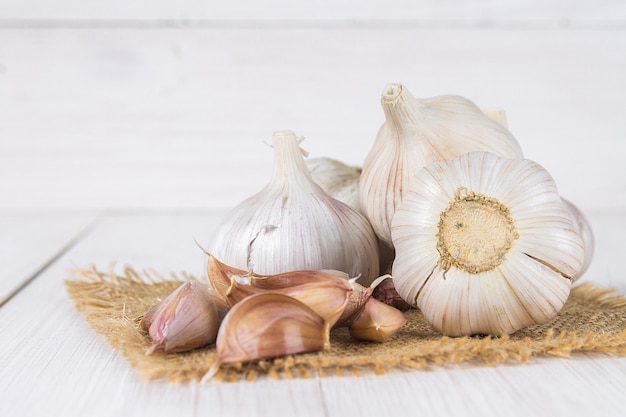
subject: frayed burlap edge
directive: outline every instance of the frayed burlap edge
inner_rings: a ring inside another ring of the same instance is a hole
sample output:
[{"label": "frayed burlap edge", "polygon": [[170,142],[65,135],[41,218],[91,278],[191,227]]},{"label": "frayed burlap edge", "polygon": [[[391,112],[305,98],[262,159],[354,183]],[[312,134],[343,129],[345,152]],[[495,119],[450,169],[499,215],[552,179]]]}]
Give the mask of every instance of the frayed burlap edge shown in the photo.
[{"label": "frayed burlap edge", "polygon": [[[254,380],[262,376],[274,378],[306,378],[314,376],[341,375],[356,376],[366,373],[382,374],[393,368],[425,369],[429,366],[475,361],[491,366],[506,362],[525,362],[534,356],[568,356],[575,352],[589,351],[613,355],[626,354],[626,298],[610,290],[597,288],[587,282],[574,287],[564,308],[554,320],[543,325],[532,326],[509,336],[499,337],[467,337],[453,338],[442,336],[427,324],[418,310],[406,311],[407,323],[396,335],[384,343],[372,343],[353,341],[345,329],[335,329],[331,334],[331,351],[297,355],[245,364],[223,365],[213,379],[225,381]],[[153,270],[138,272],[127,266],[121,274],[115,273],[113,265],[108,272],[102,272],[93,267],[74,271],[78,279],[66,281],[67,290],[77,310],[82,312],[91,327],[106,338],[112,347],[120,351],[132,367],[136,368],[142,377],[182,382],[200,380],[216,360],[216,352],[213,346],[184,353],[170,354],[155,352],[151,355],[144,355],[150,344],[148,336],[137,326],[141,316],[160,299],[165,297],[185,281],[198,279],[186,273],[164,277]]]}]

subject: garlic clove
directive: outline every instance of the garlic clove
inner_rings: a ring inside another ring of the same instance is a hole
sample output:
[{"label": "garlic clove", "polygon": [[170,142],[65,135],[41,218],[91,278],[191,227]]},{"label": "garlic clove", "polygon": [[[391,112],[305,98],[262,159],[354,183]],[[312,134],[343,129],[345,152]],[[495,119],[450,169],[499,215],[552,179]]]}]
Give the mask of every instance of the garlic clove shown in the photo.
[{"label": "garlic clove", "polygon": [[352,293],[347,305],[342,314],[337,321],[334,327],[340,327],[349,326],[361,313],[364,307],[373,294],[375,290],[381,283],[388,279],[389,275],[385,275],[376,279],[367,287],[362,286],[352,279],[348,281],[352,287]]},{"label": "garlic clove", "polygon": [[298,141],[294,132],[275,132],[273,137],[274,159],[274,170],[271,181],[263,190],[239,204],[224,219],[218,229],[210,246],[210,252],[223,262],[240,269],[251,270],[260,275],[272,275],[290,271],[332,269],[343,271],[353,276],[359,276],[363,284],[367,285],[378,276],[379,266],[378,242],[369,222],[360,214],[345,204],[333,199],[315,183],[306,167]]},{"label": "garlic clove", "polygon": [[328,351],[330,347],[328,323],[311,309],[301,302],[285,295],[270,293],[263,293],[248,297],[235,305],[226,316],[219,330],[216,343],[217,355],[217,361],[202,380],[205,381],[213,376],[222,364],[242,362],[247,362],[293,354],[318,351]]},{"label": "garlic clove", "polygon": [[155,319],[165,307],[164,299],[160,301],[149,309],[143,316],[140,321],[139,325],[144,331],[148,331],[151,325]]},{"label": "garlic clove", "polygon": [[262,288],[255,286],[242,284],[234,280],[230,291],[227,297],[229,304],[233,306],[244,299],[255,294],[272,292],[272,293],[285,295],[293,298],[303,303],[328,322],[331,327],[336,323],[344,311],[351,298],[352,290],[347,282],[336,281],[310,282],[280,288],[271,290]]},{"label": "garlic clove", "polygon": [[406,322],[406,318],[402,312],[395,308],[379,301],[371,297],[365,304],[363,309],[358,317],[353,321],[349,327],[350,334],[355,338],[361,340],[377,342],[383,342],[395,334]]},{"label": "garlic clove", "polygon": [[360,308],[364,300],[360,300],[367,289],[352,280],[347,279],[347,274],[339,271],[326,270],[318,271],[312,270],[294,271],[280,274],[263,276],[245,272],[228,266],[219,261],[213,256],[208,254],[209,258],[207,272],[213,286],[219,288],[222,296],[229,306],[233,306],[245,298],[258,293],[271,292],[290,296],[304,303],[333,326],[343,316],[346,308],[355,309]]},{"label": "garlic clove", "polygon": [[387,278],[378,285],[373,292],[372,297],[380,301],[401,311],[405,311],[411,308],[411,305],[406,302],[398,293],[391,278]]},{"label": "garlic clove", "polygon": [[392,271],[396,289],[403,299],[421,309],[426,319],[436,328],[447,335],[494,334],[507,334],[531,324],[546,322],[561,309],[569,291],[572,279],[582,269],[585,255],[581,236],[559,195],[553,179],[541,166],[529,160],[501,158],[488,152],[472,152],[450,161],[434,163],[421,170],[414,176],[405,198],[393,219],[392,234],[396,255]]},{"label": "garlic clove", "polygon": [[185,283],[154,307],[145,315],[140,324],[143,328],[147,328],[153,343],[145,354],[151,354],[155,350],[160,349],[167,353],[188,351],[214,342],[216,337],[219,324],[218,311],[210,295],[201,285],[194,281],[190,281]]},{"label": "garlic clove", "polygon": [[361,167],[355,166],[349,166],[340,161],[326,157],[319,157],[306,159],[306,164],[314,181],[330,196],[346,204],[358,212],[361,212],[360,208],[359,189],[359,180],[361,173]]},{"label": "garlic clove", "polygon": [[233,279],[242,284],[249,285],[260,289],[269,290],[276,290],[312,282],[322,282],[333,281],[348,282],[350,278],[348,274],[342,271],[330,270],[300,270],[292,271],[271,275],[260,275],[253,272],[247,272],[241,269],[232,267],[222,262],[210,253],[207,253],[208,258],[207,265],[207,274],[212,287],[224,297],[230,289]]},{"label": "garlic clove", "polygon": [[222,299],[225,299],[232,285],[232,278],[235,276],[243,276],[248,273],[242,269],[232,267],[220,261],[214,256],[211,253],[205,252],[207,256],[207,261],[206,265],[207,275],[209,281],[212,289],[216,291],[220,295]]},{"label": "garlic clove", "polygon": [[523,154],[517,141],[505,127],[485,115],[476,105],[466,98],[451,95],[420,99],[415,99],[403,84],[390,84],[383,90],[381,101],[386,120],[379,131],[363,165],[359,188],[361,207],[381,241],[392,248],[390,225],[397,206],[402,202],[412,176],[420,169],[433,162],[449,160],[472,151],[488,151],[507,158],[521,158]]},{"label": "garlic clove", "polygon": [[290,287],[285,288],[281,290],[277,290],[278,293],[286,295],[298,300],[310,308],[327,322],[330,327],[336,324],[346,308],[351,298],[352,290],[347,284],[339,281],[331,281],[321,283],[311,282]]}]

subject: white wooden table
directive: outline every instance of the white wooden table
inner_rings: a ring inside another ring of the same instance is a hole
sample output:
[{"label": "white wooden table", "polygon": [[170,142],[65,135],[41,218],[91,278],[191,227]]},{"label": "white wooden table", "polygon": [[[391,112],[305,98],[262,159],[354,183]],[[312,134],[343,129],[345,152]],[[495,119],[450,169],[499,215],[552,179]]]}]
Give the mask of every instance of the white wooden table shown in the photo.
[{"label": "white wooden table", "polygon": [[623,268],[626,220],[626,3],[616,0],[565,2],[482,1],[474,3],[421,1],[359,2],[328,0],[300,6],[277,0],[263,5],[186,1],[166,3],[112,1],[100,6],[68,0],[53,3],[31,0],[0,2],[0,341],[0,416],[132,416],[211,415],[378,416],[382,415],[467,416],[626,416],[626,358],[592,354],[531,360],[528,364],[491,367],[473,364],[435,367],[422,371],[393,371],[383,376],[333,377],[284,381],[260,380],[253,383],[175,384],[143,380],[75,311],[63,284],[73,267],[120,265],[201,275],[204,258],[193,240],[207,243],[225,210],[260,189],[269,178],[272,154],[265,144],[274,130],[291,129],[308,138],[302,145],[314,156],[329,156],[360,165],[384,117],[377,100],[386,82],[404,82],[417,97],[451,93],[465,95],[482,106],[503,106],[527,157],[541,163],[553,174],[561,192],[589,215],[596,237],[596,257],[582,280],[626,294],[626,275]]}]

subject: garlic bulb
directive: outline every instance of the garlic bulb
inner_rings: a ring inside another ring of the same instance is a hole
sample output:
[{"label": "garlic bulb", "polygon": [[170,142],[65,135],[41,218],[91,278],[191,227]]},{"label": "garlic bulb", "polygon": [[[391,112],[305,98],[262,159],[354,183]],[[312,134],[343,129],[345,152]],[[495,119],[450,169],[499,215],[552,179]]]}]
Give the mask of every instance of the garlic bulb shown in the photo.
[{"label": "garlic bulb", "polygon": [[325,157],[319,157],[306,159],[306,164],[311,174],[314,181],[328,194],[332,197],[346,204],[355,210],[360,212],[359,185],[359,180],[361,173],[361,168],[357,167],[349,166],[340,161]]},{"label": "garlic bulb", "polygon": [[366,286],[378,276],[379,266],[378,245],[376,237],[368,221],[360,214],[345,204],[329,196],[313,180],[305,164],[298,140],[292,131],[282,131],[273,134],[274,168],[270,183],[258,193],[247,199],[231,210],[219,227],[210,246],[210,252],[221,261],[233,267],[246,270],[253,269],[256,274],[269,275],[298,270],[332,269],[345,272],[352,276],[361,276],[360,281]]},{"label": "garlic bulb", "polygon": [[396,253],[392,273],[397,291],[408,302],[420,308],[428,322],[444,334],[452,336],[479,334],[504,335],[533,324],[546,322],[556,316],[568,298],[572,280],[582,269],[585,257],[583,241],[568,209],[562,201],[552,178],[540,165],[525,159],[506,159],[487,152],[472,152],[450,161],[434,163],[422,169],[413,177],[402,204],[398,207],[391,226],[391,233]]},{"label": "garlic bulb", "polygon": [[488,151],[507,158],[522,158],[522,152],[517,141],[507,129],[487,116],[472,102],[462,97],[449,95],[416,100],[402,84],[389,84],[382,93],[381,102],[386,118],[364,163],[360,184],[360,198],[362,210],[370,221],[377,235],[382,241],[391,246],[390,224],[396,208],[401,202],[408,187],[410,178],[421,168],[433,162],[449,160],[471,151]]},{"label": "garlic bulb", "polygon": [[563,202],[569,210],[574,219],[574,223],[578,228],[580,234],[583,240],[585,251],[585,260],[581,269],[576,276],[573,277],[573,282],[580,278],[588,268],[592,260],[594,251],[595,241],[591,226],[587,218],[577,206],[564,198],[562,198]]}]

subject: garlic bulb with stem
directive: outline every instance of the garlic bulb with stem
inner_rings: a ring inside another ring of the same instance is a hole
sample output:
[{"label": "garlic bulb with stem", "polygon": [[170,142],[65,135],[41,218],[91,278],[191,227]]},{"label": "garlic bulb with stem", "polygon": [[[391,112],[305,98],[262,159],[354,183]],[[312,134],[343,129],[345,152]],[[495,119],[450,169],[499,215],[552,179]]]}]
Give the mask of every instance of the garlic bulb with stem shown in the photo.
[{"label": "garlic bulb with stem", "polygon": [[390,228],[391,221],[397,207],[401,202],[408,188],[410,178],[421,168],[433,162],[449,160],[471,151],[488,151],[507,158],[521,158],[523,154],[517,141],[506,128],[486,115],[471,101],[463,97],[451,95],[420,99],[415,99],[403,84],[390,84],[383,90],[381,101],[386,120],[380,129],[373,145],[364,163],[360,183],[360,194],[361,208],[372,225],[378,237],[388,245],[392,246]]},{"label": "garlic bulb with stem", "polygon": [[247,199],[231,210],[218,228],[208,251],[228,265],[266,275],[297,270],[333,269],[345,272],[352,276],[360,276],[360,282],[366,285],[378,277],[379,267],[378,242],[369,222],[360,214],[345,204],[329,196],[314,181],[305,164],[298,139],[292,131],[274,132],[272,144],[274,151],[274,170],[269,184],[258,193]]},{"label": "garlic bulb with stem", "polygon": [[392,222],[391,232],[396,254],[392,273],[397,291],[408,302],[420,308],[428,322],[444,334],[452,336],[479,334],[504,335],[533,324],[543,323],[555,317],[568,298],[572,279],[582,270],[585,257],[582,238],[549,173],[537,163],[524,159],[506,159],[487,152],[472,152],[455,159],[431,164],[417,172]]}]

